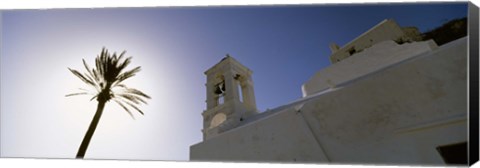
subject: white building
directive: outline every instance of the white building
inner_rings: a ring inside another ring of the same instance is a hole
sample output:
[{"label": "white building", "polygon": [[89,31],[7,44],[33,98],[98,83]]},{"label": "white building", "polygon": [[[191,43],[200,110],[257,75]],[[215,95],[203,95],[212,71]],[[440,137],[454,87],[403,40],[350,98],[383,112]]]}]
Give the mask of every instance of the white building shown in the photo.
[{"label": "white building", "polygon": [[398,44],[388,39],[380,40],[356,53],[319,71],[302,86],[303,98],[277,108],[259,113],[256,109],[251,71],[229,56],[205,72],[207,76],[207,109],[202,113],[204,120],[203,141],[190,147],[190,159],[208,161],[297,162],[336,163],[404,164],[441,165],[448,163],[465,163],[467,153],[467,38],[463,38],[438,47],[433,40]]},{"label": "white building", "polygon": [[331,63],[336,63],[351,56],[352,55],[372,46],[373,45],[383,41],[390,40],[396,41],[401,43],[406,42],[420,41],[422,38],[419,31],[416,27],[401,27],[392,19],[386,19],[381,22],[373,27],[369,30],[365,32],[361,35],[345,45],[341,49],[337,44],[333,43],[330,46],[332,54],[330,58]]}]

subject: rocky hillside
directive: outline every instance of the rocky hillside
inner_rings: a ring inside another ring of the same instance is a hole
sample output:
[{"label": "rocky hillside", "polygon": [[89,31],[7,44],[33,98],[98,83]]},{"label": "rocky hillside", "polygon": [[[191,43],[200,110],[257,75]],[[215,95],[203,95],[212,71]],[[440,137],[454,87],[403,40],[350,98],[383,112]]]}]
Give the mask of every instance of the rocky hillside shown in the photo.
[{"label": "rocky hillside", "polygon": [[455,19],[448,22],[439,27],[432,30],[424,33],[422,34],[423,40],[434,39],[434,40],[439,46],[454,40],[458,39],[467,35],[467,18],[465,17],[463,18]]}]

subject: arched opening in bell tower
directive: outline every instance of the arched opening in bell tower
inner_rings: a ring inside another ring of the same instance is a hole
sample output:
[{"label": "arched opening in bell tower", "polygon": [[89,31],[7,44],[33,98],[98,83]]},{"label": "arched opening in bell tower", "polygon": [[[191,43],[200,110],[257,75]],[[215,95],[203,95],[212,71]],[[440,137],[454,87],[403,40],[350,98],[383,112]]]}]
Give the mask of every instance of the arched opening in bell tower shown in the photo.
[{"label": "arched opening in bell tower", "polygon": [[225,86],[225,82],[223,79],[221,82],[216,85],[215,86],[215,96],[216,94],[215,99],[217,107],[219,105],[220,105],[224,104],[225,100],[224,101],[226,89]]}]

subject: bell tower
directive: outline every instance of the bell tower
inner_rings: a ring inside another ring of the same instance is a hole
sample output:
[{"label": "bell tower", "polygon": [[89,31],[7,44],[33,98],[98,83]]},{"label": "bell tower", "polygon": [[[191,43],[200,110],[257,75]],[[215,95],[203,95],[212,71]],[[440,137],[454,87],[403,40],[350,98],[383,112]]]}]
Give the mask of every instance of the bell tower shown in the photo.
[{"label": "bell tower", "polygon": [[204,120],[202,132],[203,132],[203,139],[206,140],[216,135],[229,130],[237,126],[248,117],[258,113],[254,93],[253,82],[251,77],[252,71],[242,65],[236,60],[228,55],[221,60],[221,61],[209,69],[204,73],[207,77],[206,87],[207,93],[207,101],[206,99],[207,109],[202,114]]}]

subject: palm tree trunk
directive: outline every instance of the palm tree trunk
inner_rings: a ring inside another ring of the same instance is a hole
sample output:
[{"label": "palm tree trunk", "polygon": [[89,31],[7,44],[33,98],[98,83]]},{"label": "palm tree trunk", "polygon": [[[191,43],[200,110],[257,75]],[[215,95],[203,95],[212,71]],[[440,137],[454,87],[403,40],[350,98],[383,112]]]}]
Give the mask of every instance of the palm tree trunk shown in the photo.
[{"label": "palm tree trunk", "polygon": [[97,110],[91,123],[86,133],[78,151],[76,158],[79,159],[83,159],[89,144],[92,137],[98,124],[102,114],[106,101],[104,100],[99,100],[98,103]]}]

